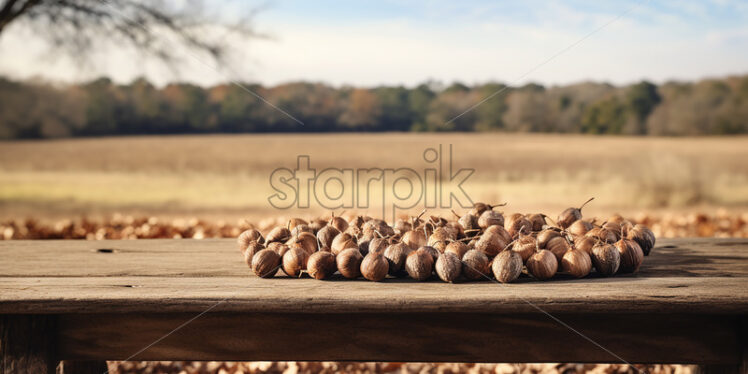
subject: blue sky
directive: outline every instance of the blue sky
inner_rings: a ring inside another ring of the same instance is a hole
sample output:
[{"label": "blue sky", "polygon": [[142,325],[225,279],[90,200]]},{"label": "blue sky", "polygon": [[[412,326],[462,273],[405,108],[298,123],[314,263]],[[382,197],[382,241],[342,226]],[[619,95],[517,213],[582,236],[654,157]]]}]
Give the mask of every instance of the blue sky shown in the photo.
[{"label": "blue sky", "polygon": [[[175,80],[209,84],[234,79],[272,84],[297,80],[321,81],[337,85],[417,84],[426,80],[473,83],[492,81],[520,84],[531,81],[547,84],[563,84],[587,80],[627,83],[643,79],[659,82],[674,79],[686,80],[748,73],[748,1],[714,0],[692,1],[562,1],[542,0],[511,2],[479,0],[443,1],[331,1],[274,0],[268,3],[255,19],[256,28],[272,38],[238,44],[231,68],[215,70],[198,61],[187,61],[177,76],[155,63],[124,49],[102,47],[93,66],[84,70],[63,59],[40,58],[45,46],[28,30],[19,27],[0,37],[0,56],[13,56],[0,58],[0,74],[22,77],[38,76],[65,81],[88,79],[98,75],[108,75],[123,83],[142,74],[160,84]],[[207,1],[212,9],[228,18],[247,12],[247,1]],[[619,16],[621,17],[580,42],[582,38]],[[536,70],[532,68],[574,45]]]}]

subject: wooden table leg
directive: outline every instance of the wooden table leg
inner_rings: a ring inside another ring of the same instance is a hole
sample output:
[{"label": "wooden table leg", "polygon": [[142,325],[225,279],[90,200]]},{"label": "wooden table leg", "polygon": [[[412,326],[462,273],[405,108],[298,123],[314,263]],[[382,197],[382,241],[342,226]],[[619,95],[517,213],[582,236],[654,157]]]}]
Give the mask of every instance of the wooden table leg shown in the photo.
[{"label": "wooden table leg", "polygon": [[108,369],[106,361],[62,361],[60,365],[60,369],[57,374],[103,374],[108,372]]},{"label": "wooden table leg", "polygon": [[744,315],[738,323],[738,330],[740,333],[740,356],[738,365],[704,365],[699,367],[698,374],[734,374],[732,373],[748,374],[748,317]]},{"label": "wooden table leg", "polygon": [[55,341],[57,333],[55,323],[57,317],[49,315],[0,315],[0,364],[0,374],[33,373],[43,373],[54,374],[58,363],[55,352],[56,345]]}]

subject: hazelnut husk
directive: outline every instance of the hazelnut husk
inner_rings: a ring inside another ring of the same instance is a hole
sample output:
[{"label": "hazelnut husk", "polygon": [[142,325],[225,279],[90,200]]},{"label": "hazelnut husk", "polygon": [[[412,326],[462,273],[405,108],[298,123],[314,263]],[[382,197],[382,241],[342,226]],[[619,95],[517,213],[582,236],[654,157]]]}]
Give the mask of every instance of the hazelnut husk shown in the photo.
[{"label": "hazelnut husk", "polygon": [[497,255],[492,262],[491,268],[496,279],[502,283],[508,283],[517,279],[521,274],[523,266],[523,259],[517,252],[511,251],[504,251]]},{"label": "hazelnut husk", "polygon": [[264,243],[264,239],[260,231],[253,229],[249,229],[244,231],[237,237],[237,241],[240,251],[243,252],[246,250],[250,243],[255,242],[262,244]]},{"label": "hazelnut husk", "polygon": [[338,235],[334,238],[330,248],[333,255],[337,255],[345,249],[350,248],[359,248],[355,237],[348,233],[344,232]]},{"label": "hazelnut husk", "polygon": [[302,233],[312,233],[313,235],[313,230],[306,224],[299,224],[291,229],[290,232],[291,238],[294,238],[298,236]]},{"label": "hazelnut husk", "polygon": [[328,225],[333,227],[337,229],[341,233],[346,231],[348,229],[349,225],[347,221],[341,217],[333,215],[330,220],[328,224]]},{"label": "hazelnut husk", "polygon": [[291,240],[290,248],[297,247],[303,249],[310,255],[318,250],[318,244],[316,236],[310,232],[301,232],[298,236]]},{"label": "hazelnut husk", "polygon": [[470,249],[464,242],[460,241],[452,241],[445,247],[444,253],[452,253],[456,255],[461,260],[465,253]]},{"label": "hazelnut husk", "polygon": [[615,274],[619,268],[621,259],[620,254],[617,248],[610,244],[605,243],[601,243],[594,246],[592,250],[591,260],[597,272],[602,275],[609,276]]},{"label": "hazelnut husk", "polygon": [[577,278],[581,278],[586,276],[591,272],[592,266],[590,255],[585,251],[578,249],[572,249],[565,253],[561,261],[561,266],[562,270]]},{"label": "hazelnut husk", "polygon": [[514,213],[508,217],[505,221],[504,226],[505,229],[511,236],[513,238],[517,237],[520,233],[526,234],[530,233],[532,227],[532,223],[523,215],[519,213]]},{"label": "hazelnut husk", "polygon": [[562,233],[558,229],[552,228],[546,228],[538,233],[536,238],[538,243],[539,248],[545,249],[548,242],[555,237],[561,237]]},{"label": "hazelnut husk", "polygon": [[325,219],[319,218],[315,218],[310,221],[308,226],[313,230],[313,233],[317,233],[320,230],[327,225],[327,221]]},{"label": "hazelnut husk", "polygon": [[368,280],[373,281],[381,281],[388,275],[388,263],[386,258],[380,253],[374,252],[370,252],[362,261],[360,267],[361,274]]},{"label": "hazelnut husk", "polygon": [[403,219],[398,219],[393,226],[395,232],[402,235],[406,232],[411,230],[412,228],[411,223],[410,223]]},{"label": "hazelnut husk", "polygon": [[462,263],[460,259],[454,253],[450,252],[445,252],[439,256],[435,264],[435,270],[440,279],[446,282],[453,282],[460,276],[462,269]]},{"label": "hazelnut husk", "polygon": [[462,272],[465,278],[471,280],[479,280],[487,277],[490,272],[488,257],[482,251],[475,249],[469,251],[462,257],[463,267]]},{"label": "hazelnut husk", "polygon": [[267,249],[270,249],[278,253],[278,255],[282,257],[290,248],[289,246],[283,243],[277,242],[272,242],[267,245]]},{"label": "hazelnut husk", "polygon": [[574,246],[577,250],[581,250],[587,252],[590,256],[592,253],[592,248],[599,242],[596,238],[589,236],[579,236],[574,239]]},{"label": "hazelnut husk", "polygon": [[251,267],[251,261],[255,254],[261,250],[265,249],[264,245],[261,244],[255,241],[249,243],[243,254],[244,254],[244,258],[247,265]]},{"label": "hazelnut husk", "polygon": [[352,279],[358,278],[361,274],[360,267],[361,269],[361,263],[364,258],[358,249],[354,248],[348,248],[339,253],[336,257],[336,263],[338,270],[345,278]]},{"label": "hazelnut husk", "polygon": [[480,226],[478,223],[478,217],[469,213],[464,215],[458,219],[458,223],[460,224],[463,229],[464,234],[469,237],[477,235],[480,230]]},{"label": "hazelnut husk", "polygon": [[266,238],[266,243],[277,242],[286,242],[291,236],[290,230],[288,228],[279,226],[280,227],[276,227],[269,232]]},{"label": "hazelnut husk", "polygon": [[527,220],[531,223],[531,231],[537,232],[541,231],[546,224],[545,218],[547,217],[544,214],[540,213],[536,213],[534,214],[530,214],[526,215]]},{"label": "hazelnut husk", "polygon": [[258,276],[264,278],[271,278],[276,274],[281,264],[281,256],[276,252],[270,249],[263,249],[256,253],[252,259],[251,264],[252,271]]},{"label": "hazelnut husk", "polygon": [[623,216],[617,213],[615,214],[614,214],[606,221],[609,222],[614,222],[620,224],[622,224],[627,221],[626,220]]},{"label": "hazelnut husk", "polygon": [[348,221],[349,228],[351,226],[355,226],[359,228],[363,228],[363,226],[366,221],[366,219],[362,216],[356,216],[352,218]]},{"label": "hazelnut husk", "polygon": [[560,263],[564,255],[567,251],[571,250],[571,245],[567,239],[563,237],[554,237],[546,244],[545,249],[549,250],[556,257],[558,262]]},{"label": "hazelnut husk", "polygon": [[383,254],[386,249],[389,245],[389,242],[387,238],[375,237],[369,241],[367,253],[374,253]]},{"label": "hazelnut husk", "polygon": [[644,255],[648,256],[652,248],[654,247],[656,239],[654,233],[647,227],[641,224],[637,224],[628,230],[626,237],[637,242],[642,250]]},{"label": "hazelnut husk", "polygon": [[584,206],[595,198],[593,197],[587,201],[578,208],[568,208],[561,213],[558,217],[556,223],[563,229],[567,228],[574,222],[580,219],[582,219],[582,215],[581,211]]},{"label": "hazelnut husk", "polygon": [[487,210],[492,209],[492,206],[488,204],[480,202],[476,202],[473,207],[469,212],[469,214],[474,215],[472,216],[478,217]]},{"label": "hazelnut husk", "polygon": [[406,232],[402,237],[401,242],[402,242],[409,246],[414,250],[416,250],[422,246],[427,245],[427,238],[424,230],[420,229],[416,229]]},{"label": "hazelnut husk", "polygon": [[412,252],[406,257],[405,268],[409,276],[414,279],[419,281],[423,281],[427,279],[432,275],[434,268],[434,260],[432,256],[428,251],[421,248]]},{"label": "hazelnut husk", "polygon": [[594,225],[590,222],[586,220],[581,219],[572,223],[566,230],[569,233],[574,236],[583,236],[589,231],[594,228]]},{"label": "hazelnut husk", "polygon": [[485,233],[481,235],[475,244],[475,249],[482,251],[487,257],[492,257],[503,251],[507,244],[498,234],[489,233]]},{"label": "hazelnut husk", "polygon": [[621,239],[622,228],[621,224],[613,222],[605,222],[601,227],[606,230],[607,230],[611,232],[615,235],[616,239],[616,241]]},{"label": "hazelnut husk", "polygon": [[529,273],[539,280],[546,280],[552,278],[556,273],[558,269],[558,261],[555,255],[548,250],[543,249],[537,252],[529,258],[526,265]]},{"label": "hazelnut husk", "polygon": [[536,251],[538,249],[538,245],[537,240],[533,236],[529,235],[521,235],[511,246],[511,250],[519,255],[522,259],[523,263],[527,261]]},{"label": "hazelnut husk", "polygon": [[311,254],[305,250],[301,248],[292,248],[285,253],[282,258],[282,268],[284,272],[288,275],[292,277],[297,277],[301,275],[302,270],[306,270],[308,260]]},{"label": "hazelnut husk", "polygon": [[417,249],[424,251],[430,255],[431,255],[434,262],[439,258],[440,252],[434,248],[430,246],[425,245]]},{"label": "hazelnut husk", "polygon": [[404,268],[407,256],[414,250],[407,245],[401,242],[399,243],[392,244],[384,251],[384,255],[388,262],[388,271],[390,275],[397,276],[401,276],[405,275]]},{"label": "hazelnut husk", "polygon": [[332,243],[336,236],[341,232],[334,227],[329,225],[320,229],[317,233],[317,238],[320,244],[320,250],[332,251],[331,250]]},{"label": "hazelnut husk", "polygon": [[456,235],[453,235],[453,231],[445,227],[437,227],[429,237],[427,241],[427,245],[435,247],[439,246],[442,244],[446,245],[449,241],[456,239]]},{"label": "hazelnut husk", "polygon": [[481,229],[485,229],[492,225],[496,225],[503,226],[504,224],[504,218],[502,213],[489,209],[480,214],[478,220],[478,224]]},{"label": "hazelnut husk", "polygon": [[365,234],[364,233],[362,229],[356,226],[351,225],[344,231],[342,232],[357,238],[361,237]]},{"label": "hazelnut husk", "polygon": [[601,227],[594,227],[585,234],[585,236],[593,237],[594,238],[601,242],[610,244],[615,243],[618,239],[616,234],[609,230]]},{"label": "hazelnut husk", "polygon": [[298,226],[303,225],[307,226],[308,224],[309,223],[305,220],[300,218],[293,218],[289,220],[288,224],[288,228],[291,229],[292,229]]},{"label": "hazelnut husk", "polygon": [[465,237],[464,230],[463,228],[458,222],[454,221],[449,221],[444,227],[451,232],[453,237],[456,239],[460,239]]},{"label": "hazelnut husk", "polygon": [[629,239],[622,239],[617,242],[614,245],[618,250],[620,254],[620,262],[619,271],[623,273],[632,273],[637,271],[642,264],[644,255],[642,250],[636,241]]},{"label": "hazelnut husk", "polygon": [[326,279],[332,276],[337,269],[335,257],[332,253],[324,251],[318,251],[310,256],[307,262],[307,272],[312,277],[319,280]]}]

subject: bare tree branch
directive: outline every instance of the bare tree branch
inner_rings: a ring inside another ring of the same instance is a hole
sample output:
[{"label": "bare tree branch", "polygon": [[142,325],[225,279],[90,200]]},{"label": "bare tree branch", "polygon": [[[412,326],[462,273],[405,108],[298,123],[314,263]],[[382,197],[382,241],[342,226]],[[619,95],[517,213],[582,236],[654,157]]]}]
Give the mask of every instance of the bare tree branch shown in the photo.
[{"label": "bare tree branch", "polygon": [[218,63],[223,64],[230,49],[230,36],[236,36],[235,40],[262,37],[249,26],[251,17],[242,19],[235,23],[230,23],[220,17],[206,16],[201,0],[188,1],[181,7],[176,7],[173,2],[160,0],[5,0],[0,3],[0,36],[7,31],[6,26],[15,22],[26,22],[49,41],[53,49],[61,49],[73,58],[86,59],[90,51],[97,42],[107,41],[128,44],[147,55],[154,56],[167,64],[173,64],[179,61],[177,44],[196,52],[208,55]]}]

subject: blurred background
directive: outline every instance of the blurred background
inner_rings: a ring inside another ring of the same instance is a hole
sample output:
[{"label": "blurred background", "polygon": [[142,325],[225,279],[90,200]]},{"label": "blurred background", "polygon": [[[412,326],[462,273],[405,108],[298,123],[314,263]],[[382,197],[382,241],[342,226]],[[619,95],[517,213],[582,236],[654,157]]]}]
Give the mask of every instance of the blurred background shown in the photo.
[{"label": "blurred background", "polygon": [[[279,0],[269,2],[174,0],[0,0],[0,239],[74,238],[79,239],[179,237],[184,238],[233,237],[251,224],[264,229],[293,217],[329,216],[332,210],[313,201],[308,208],[275,209],[267,199],[276,192],[268,180],[276,168],[295,169],[298,155],[309,155],[312,168],[428,168],[422,153],[429,148],[452,146],[453,167],[475,170],[463,187],[472,200],[507,204],[506,212],[542,212],[551,216],[594,197],[584,212],[601,218],[616,212],[651,226],[659,237],[706,236],[748,236],[748,4],[742,1],[560,1],[498,2],[482,0],[449,1],[323,1]],[[371,370],[376,371],[632,371],[625,366],[447,366],[432,365],[356,366],[276,364],[228,365],[127,363],[119,369],[149,372],[214,372]],[[337,209],[337,214],[379,214],[381,200],[369,206]],[[437,215],[465,209],[454,205],[430,209]],[[420,212],[423,204],[397,211],[402,215]],[[650,370],[672,372],[687,369],[665,365]]]}]

